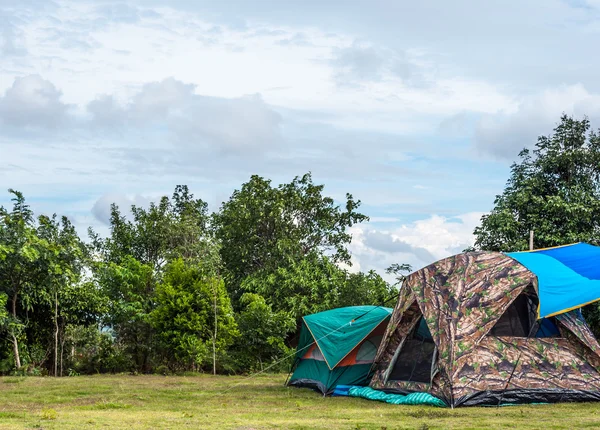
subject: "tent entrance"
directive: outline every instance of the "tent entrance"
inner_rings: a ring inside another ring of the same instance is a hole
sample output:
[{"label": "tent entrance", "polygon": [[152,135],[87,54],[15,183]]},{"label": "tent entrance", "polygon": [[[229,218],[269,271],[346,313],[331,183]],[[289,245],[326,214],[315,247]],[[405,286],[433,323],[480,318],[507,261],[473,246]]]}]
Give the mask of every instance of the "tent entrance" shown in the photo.
[{"label": "tent entrance", "polygon": [[421,316],[410,335],[405,338],[402,344],[399,348],[391,364],[387,381],[430,383],[436,370],[437,364],[437,349],[427,326],[425,319]]},{"label": "tent entrance", "polygon": [[533,337],[537,338],[560,337],[560,333],[556,325],[555,318],[553,317],[537,319],[537,312],[539,300],[531,285],[513,301],[499,319],[490,331],[488,335],[498,337],[521,337],[526,338]]}]

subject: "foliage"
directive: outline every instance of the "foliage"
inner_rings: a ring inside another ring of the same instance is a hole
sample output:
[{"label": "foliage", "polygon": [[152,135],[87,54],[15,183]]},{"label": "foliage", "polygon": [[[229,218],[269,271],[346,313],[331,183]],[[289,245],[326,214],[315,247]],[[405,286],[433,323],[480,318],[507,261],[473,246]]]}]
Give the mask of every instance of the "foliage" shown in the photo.
[{"label": "foliage", "polygon": [[245,293],[241,299],[242,311],[238,314],[237,321],[240,335],[234,347],[237,368],[247,370],[262,370],[268,365],[283,360],[280,366],[272,369],[289,368],[289,363],[283,359],[291,353],[291,349],[287,346],[284,341],[288,334],[296,328],[296,320],[285,311],[274,312],[272,306],[268,304],[263,296],[251,293]]},{"label": "foliage", "polygon": [[120,343],[114,341],[111,331],[101,331],[95,326],[82,326],[70,325],[67,331],[65,349],[67,352],[65,359],[65,369],[68,375],[89,374],[105,373],[108,372],[113,373],[134,370],[134,365],[130,362],[131,358]]},{"label": "foliage", "polygon": [[582,241],[594,244],[600,244],[600,219],[596,216],[600,209],[600,137],[591,129],[588,119],[579,120],[563,115],[552,135],[539,137],[532,153],[526,148],[519,154],[520,162],[511,165],[511,175],[502,194],[497,196],[491,213],[482,217],[481,224],[473,231],[476,237],[475,246],[480,249],[500,251],[519,251],[528,249],[529,231],[533,229],[535,236],[535,247],[540,248]]},{"label": "foliage", "polygon": [[[124,346],[136,372],[151,372],[157,358],[158,347],[155,330],[151,316],[158,306],[157,289],[161,284],[165,268],[171,260],[181,258],[199,265],[216,274],[220,264],[218,250],[207,236],[207,204],[199,199],[195,199],[186,186],[177,186],[171,199],[163,196],[158,204],[151,203],[147,209],[131,206],[131,219],[121,213],[116,205],[111,205],[110,236],[104,240],[92,231],[90,233],[96,254],[100,256],[93,266],[96,281],[109,299],[109,309],[104,322],[114,330],[115,341]],[[192,348],[193,340],[187,338],[188,348]]]},{"label": "foliage", "polygon": [[413,270],[411,265],[406,263],[402,264],[394,263],[387,268],[386,271],[387,274],[393,274],[396,278],[396,283],[393,285],[401,285],[404,281],[407,275],[411,273]]},{"label": "foliage", "polygon": [[90,235],[97,251],[105,261],[119,264],[123,260],[131,257],[145,265],[150,266],[154,272],[159,273],[168,260],[180,256],[187,259],[201,259],[208,251],[206,243],[206,232],[208,219],[206,203],[200,199],[195,199],[186,186],[181,185],[176,187],[171,200],[164,195],[157,204],[150,202],[148,209],[132,205],[131,210],[131,219],[121,213],[119,207],[115,204],[111,205],[110,227],[111,233],[110,237],[105,239],[100,238],[94,231],[90,229]]},{"label": "foliage", "polygon": [[213,337],[215,341],[215,353],[220,356],[231,345],[238,334],[230,302],[223,281],[209,272],[205,272],[197,266],[187,264],[180,258],[167,265],[163,282],[158,286],[156,296],[157,306],[150,316],[153,327],[156,331],[161,352],[169,367],[175,370],[179,367],[197,369],[205,367],[211,360],[213,349]]},{"label": "foliage", "polygon": [[246,372],[277,364],[285,367],[299,319],[304,315],[341,306],[384,304],[393,296],[393,290],[376,272],[351,273],[340,266],[350,263],[348,228],[368,218],[356,211],[361,203],[348,194],[341,206],[323,194],[324,186],[313,184],[310,173],[276,187],[268,180],[255,175],[229,198],[218,213],[209,216],[206,202],[193,196],[185,185],[177,186],[171,198],[165,196],[145,207],[133,206],[127,212],[112,204],[108,237],[101,237],[90,229],[87,245],[81,240],[69,219],[55,215],[35,217],[21,193],[12,190],[13,210],[0,209],[0,334],[0,373],[71,375],[108,372],[165,373],[176,371],[197,371]]},{"label": "foliage", "polygon": [[323,195],[324,186],[313,184],[311,174],[305,174],[302,178],[297,177],[290,183],[273,187],[270,181],[258,176],[252,176],[249,182],[242,185],[241,190],[236,190],[228,201],[223,204],[220,212],[214,215],[214,229],[216,237],[221,242],[221,255],[225,271],[228,288],[237,308],[238,301],[244,291],[241,286],[245,279],[258,273],[269,274],[295,264],[304,257],[313,254],[329,254],[334,262],[350,263],[350,256],[346,246],[352,239],[346,229],[357,223],[367,220],[366,216],[356,212],[361,203],[348,194],[343,208],[338,207],[332,198]]},{"label": "foliage", "polygon": [[313,253],[298,262],[294,262],[287,267],[280,267],[271,273],[259,272],[246,278],[242,284],[242,290],[249,292],[256,293],[266,298],[267,302],[272,305],[273,309],[285,311],[291,315],[297,320],[306,315],[338,307],[371,304],[380,305],[387,301],[392,295],[390,287],[379,275],[374,272],[351,274],[334,264],[329,258],[320,256]]},{"label": "foliage", "polygon": [[14,195],[12,212],[0,207],[0,241],[3,245],[0,263],[0,289],[8,298],[9,317],[2,326],[12,340],[12,356],[15,370],[36,369],[51,362],[54,374],[58,373],[59,355],[59,343],[64,337],[64,331],[67,324],[76,323],[92,324],[96,321],[99,311],[99,299],[92,289],[84,288],[80,281],[87,257],[86,250],[69,220],[64,217],[58,220],[56,215],[35,217],[20,192],[9,190]]},{"label": "foliage", "polygon": [[9,190],[13,197],[13,208],[10,212],[4,208],[0,207],[0,242],[2,246],[2,257],[0,261],[0,291],[8,296],[10,313],[9,320],[5,322],[4,327],[12,341],[12,351],[15,369],[19,370],[22,365],[20,354],[20,346],[24,340],[25,320],[22,316],[23,311],[29,309],[35,301],[34,297],[39,296],[38,281],[42,274],[41,253],[46,243],[36,235],[34,214],[26,203],[23,195],[19,191]]},{"label": "foliage", "polygon": [[121,264],[110,262],[103,265],[97,273],[97,281],[101,286],[108,299],[108,311],[104,319],[104,324],[108,325],[114,331],[115,341],[123,345],[137,371],[144,372],[149,372],[152,366],[151,359],[151,354],[153,343],[153,333],[150,321],[149,315],[155,307],[154,294],[155,281],[152,267],[137,260],[131,256],[127,256],[122,259]]},{"label": "foliage", "polygon": [[334,307],[339,307],[365,305],[394,306],[397,299],[397,294],[393,287],[388,284],[381,276],[371,269],[369,272],[345,273],[345,281],[339,285],[337,292],[337,297]]},{"label": "foliage", "polygon": [[326,257],[319,257],[313,253],[297,262],[293,262],[286,266],[280,267],[271,272],[265,271],[256,272],[245,278],[241,286],[244,291],[258,294],[266,298],[274,309],[284,311],[288,313],[298,320],[304,315],[318,312],[335,307],[337,298],[337,287],[345,281],[343,272]]},{"label": "foliage", "polygon": [[8,296],[4,293],[0,293],[0,328],[5,328],[9,321],[10,316],[8,311],[6,307],[8,300]]}]

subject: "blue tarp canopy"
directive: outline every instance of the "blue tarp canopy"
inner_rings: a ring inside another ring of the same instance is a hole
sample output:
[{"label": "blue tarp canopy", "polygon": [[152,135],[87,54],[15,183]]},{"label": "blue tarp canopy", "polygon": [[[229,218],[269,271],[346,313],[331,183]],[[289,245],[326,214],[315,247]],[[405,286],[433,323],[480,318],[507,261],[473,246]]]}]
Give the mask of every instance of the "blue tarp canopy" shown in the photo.
[{"label": "blue tarp canopy", "polygon": [[600,299],[600,247],[593,246],[585,243],[578,243],[570,245],[524,252],[515,252],[506,254],[520,263],[537,276],[539,301],[538,318],[548,317],[570,311],[584,306]]}]

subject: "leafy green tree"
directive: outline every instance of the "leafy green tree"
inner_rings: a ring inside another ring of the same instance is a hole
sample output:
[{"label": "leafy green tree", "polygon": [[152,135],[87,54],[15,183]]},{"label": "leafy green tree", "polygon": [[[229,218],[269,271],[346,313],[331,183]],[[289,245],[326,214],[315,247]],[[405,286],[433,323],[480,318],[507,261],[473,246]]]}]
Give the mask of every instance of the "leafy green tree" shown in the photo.
[{"label": "leafy green tree", "polygon": [[346,280],[345,273],[326,257],[321,257],[313,253],[298,261],[294,261],[287,265],[278,268],[272,271],[263,271],[257,272],[245,278],[241,286],[244,291],[261,295],[277,311],[283,311],[289,313],[296,321],[300,321],[302,316],[318,312],[336,307],[338,302],[338,289]]},{"label": "leafy green tree", "polygon": [[227,285],[236,306],[243,292],[250,290],[240,288],[248,276],[267,276],[281,268],[299,264],[301,259],[311,254],[329,255],[334,262],[350,263],[350,256],[346,247],[352,239],[347,230],[350,226],[369,219],[356,211],[361,203],[348,194],[343,208],[335,204],[333,199],[323,195],[323,185],[314,185],[310,174],[305,174],[302,178],[296,177],[291,183],[273,187],[270,181],[255,175],[238,190],[234,191],[230,199],[222,205],[220,212],[214,215],[214,226],[215,234],[221,245],[221,255],[225,271]]},{"label": "leafy green tree", "polygon": [[10,320],[10,315],[6,307],[8,300],[8,296],[4,292],[0,293],[0,332],[6,329],[8,324]]},{"label": "leafy green tree", "polygon": [[394,275],[396,279],[394,286],[401,285],[406,278],[407,274],[410,274],[413,270],[411,265],[406,263],[401,264],[395,263],[386,268],[386,273]]},{"label": "leafy green tree", "polygon": [[395,305],[395,298],[398,296],[396,290],[391,286],[378,274],[373,270],[367,272],[345,273],[345,281],[338,287],[336,305],[335,307],[339,307],[365,305],[370,305],[391,306]]},{"label": "leafy green tree", "polygon": [[207,246],[208,236],[207,237],[208,209],[207,204],[200,199],[195,199],[186,185],[178,185],[175,190],[171,199],[163,195],[158,204],[151,202],[148,209],[131,205],[131,219],[122,213],[116,204],[111,205],[110,227],[111,231],[110,237],[103,240],[91,229],[90,234],[97,251],[103,256],[104,261],[118,263],[124,258],[132,257],[143,264],[151,266],[154,271],[159,273],[168,260],[181,257],[188,259],[202,259],[206,252],[211,252],[211,248]]},{"label": "leafy green tree", "polygon": [[242,284],[242,290],[261,295],[274,310],[286,312],[299,322],[302,316],[338,307],[361,305],[381,305],[394,295],[390,287],[374,270],[367,273],[349,273],[339,267],[326,257],[312,253],[304,258],[285,267],[281,267],[270,273],[264,272],[258,272],[246,278]]},{"label": "leafy green tree", "polygon": [[36,233],[34,216],[24,197],[20,192],[10,189],[9,191],[13,196],[13,208],[11,212],[0,206],[0,244],[2,244],[2,257],[0,261],[0,291],[8,296],[10,317],[5,323],[5,328],[12,342],[15,367],[18,371],[22,367],[20,348],[25,328],[24,320],[20,317],[21,309],[30,307],[33,300],[37,293],[36,289],[43,274],[40,269],[41,251],[45,245]]},{"label": "leafy green tree", "polygon": [[166,269],[163,282],[158,285],[156,297],[157,306],[150,316],[152,324],[156,331],[163,356],[173,370],[180,366],[186,369],[198,370],[217,357],[222,355],[233,342],[238,334],[230,301],[223,282],[209,270],[205,271],[200,267],[187,264],[181,258],[170,262]]},{"label": "leafy green tree", "polygon": [[[283,311],[275,312],[261,295],[246,292],[241,299],[242,311],[238,314],[236,319],[240,334],[235,344],[234,348],[237,368],[245,370],[263,370],[265,366],[282,359],[289,355],[292,349],[285,345],[286,336],[296,328],[296,322],[292,316]],[[283,360],[282,365],[289,368],[289,364]]]},{"label": "leafy green tree", "polygon": [[[59,357],[59,339],[64,338],[64,330],[66,321],[77,320],[76,313],[81,319],[81,323],[92,323],[99,315],[93,305],[97,297],[90,294],[93,290],[85,291],[81,288],[77,288],[86,264],[86,247],[80,239],[74,227],[67,217],[62,217],[59,222],[55,214],[51,217],[39,216],[38,237],[44,240],[47,245],[43,253],[44,270],[47,274],[41,283],[45,288],[41,291],[42,295],[38,300],[38,306],[45,304],[50,306],[53,310],[54,333],[53,368],[54,376],[58,376],[58,366],[60,361],[62,366],[62,352]],[[86,307],[84,312],[77,312],[82,305]]]},{"label": "leafy green tree", "polygon": [[99,258],[93,266],[97,283],[103,288],[109,300],[109,310],[106,322],[113,330],[117,342],[130,354],[136,370],[143,372],[151,371],[156,347],[155,332],[150,316],[158,304],[156,293],[168,262],[181,257],[192,263],[210,267],[216,273],[220,261],[218,251],[210,239],[207,230],[208,215],[206,203],[199,199],[195,199],[186,186],[177,186],[171,199],[163,196],[158,204],[151,203],[147,209],[132,205],[130,218],[124,215],[116,205],[111,205],[111,235],[105,239],[90,231],[96,254]]},{"label": "leafy green tree", "polygon": [[155,290],[155,280],[153,267],[147,264],[143,264],[130,255],[122,258],[120,264],[112,262],[103,265],[97,270],[96,279],[108,299],[108,310],[104,323],[112,329],[116,341],[124,346],[125,351],[130,355],[134,370],[146,373],[152,369],[152,353],[154,342],[154,335],[150,319],[150,314],[156,305]]},{"label": "leafy green tree", "polygon": [[[108,300],[101,288],[91,280],[80,280],[75,282],[63,285],[58,292],[57,301],[58,306],[56,310],[55,316],[58,328],[58,347],[60,351],[54,350],[57,355],[58,374],[63,377],[65,345],[73,340],[72,337],[73,330],[77,329],[94,331],[99,333],[99,324],[102,317],[106,314],[108,307]],[[72,361],[73,357],[71,353],[70,360]]]},{"label": "leafy green tree", "polygon": [[123,345],[115,340],[111,332],[104,330],[98,330],[98,326],[87,326],[70,324],[66,327],[65,334],[65,350],[68,351],[65,358],[66,371],[69,376],[74,376],[82,373],[87,374],[93,374],[111,372],[121,372],[132,369],[131,356],[125,352]]},{"label": "leafy green tree", "polygon": [[53,374],[58,375],[59,349],[66,323],[91,324],[96,323],[99,313],[94,306],[92,290],[82,287],[80,280],[86,261],[86,249],[69,220],[65,216],[58,220],[57,216],[40,216],[36,219],[21,193],[9,190],[14,195],[12,212],[0,208],[0,241],[3,245],[0,251],[0,289],[8,298],[9,318],[2,324],[12,340],[12,355],[17,371],[25,365],[29,367],[48,366],[47,357],[51,357]]},{"label": "leafy green tree", "polygon": [[479,249],[501,251],[518,251],[528,249],[529,231],[534,230],[536,248],[546,247],[584,241],[594,244],[600,244],[600,219],[597,215],[600,211],[600,136],[591,129],[587,118],[579,120],[563,115],[552,135],[539,137],[534,150],[523,149],[519,155],[520,161],[511,165],[511,175],[502,194],[497,196],[491,213],[483,216],[480,225],[475,230],[475,247]]}]

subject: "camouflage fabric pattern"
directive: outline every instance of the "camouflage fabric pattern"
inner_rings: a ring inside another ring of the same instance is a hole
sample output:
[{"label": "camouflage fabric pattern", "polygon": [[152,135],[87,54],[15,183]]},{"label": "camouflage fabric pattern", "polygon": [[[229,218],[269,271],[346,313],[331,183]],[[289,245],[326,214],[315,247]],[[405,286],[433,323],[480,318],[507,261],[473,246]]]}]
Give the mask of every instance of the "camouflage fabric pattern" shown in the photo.
[{"label": "camouflage fabric pattern", "polygon": [[563,326],[571,333],[576,336],[579,341],[600,357],[600,345],[587,324],[581,313],[580,309],[576,309],[556,316],[556,318],[562,326]]},{"label": "camouflage fabric pattern", "polygon": [[395,355],[400,351],[401,343],[414,328],[421,315],[417,302],[413,299],[411,304],[402,314],[402,318],[399,323],[391,327],[388,324],[388,329],[382,341],[383,344],[386,340],[388,347],[382,350],[380,347],[377,357],[374,362],[375,368],[374,376],[372,380],[371,387],[376,389],[387,388],[392,388],[399,389],[403,391],[411,391],[426,392],[431,390],[431,384],[414,382],[404,382],[400,384],[394,384],[393,387],[385,385],[386,375],[390,369],[390,364],[395,361]]},{"label": "camouflage fabric pattern", "polygon": [[[517,296],[525,291],[535,293],[537,278],[523,266],[504,254],[488,252],[474,252],[456,255],[437,262],[410,275],[407,279],[378,352],[371,384],[373,388],[406,391],[425,391],[444,399],[451,404],[456,404],[456,399],[486,390],[557,388],[582,390],[599,389],[600,347],[581,315],[574,311],[556,317],[561,327],[562,338],[523,338],[486,336]],[[430,384],[386,380],[388,370],[401,343],[414,327],[422,313],[438,350],[438,370]]]},{"label": "camouflage fabric pattern", "polygon": [[493,337],[482,338],[475,348],[459,358],[457,365],[458,370],[454,376],[452,394],[455,399],[480,391],[493,390],[560,388],[575,390],[587,390],[591,388],[600,389],[600,373],[577,350],[569,339],[559,338],[531,338]]},{"label": "camouflage fabric pattern", "polygon": [[[389,363],[393,355],[389,357],[385,356],[386,350],[396,350],[402,338],[410,332],[412,325],[407,326],[406,321],[412,318],[416,314],[420,317],[420,310],[411,290],[404,288],[400,291],[397,303],[393,311],[381,342],[378,348],[375,359],[375,364],[385,360]],[[401,320],[403,323],[403,327],[400,327]],[[406,311],[411,307],[410,313]]]}]

